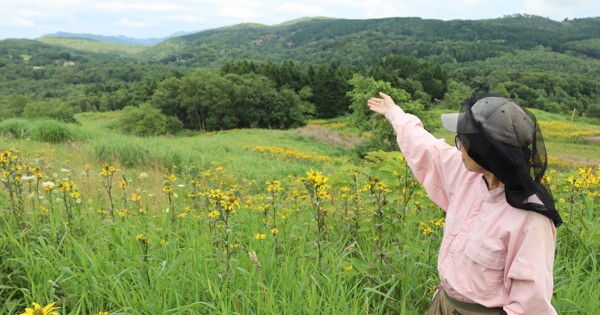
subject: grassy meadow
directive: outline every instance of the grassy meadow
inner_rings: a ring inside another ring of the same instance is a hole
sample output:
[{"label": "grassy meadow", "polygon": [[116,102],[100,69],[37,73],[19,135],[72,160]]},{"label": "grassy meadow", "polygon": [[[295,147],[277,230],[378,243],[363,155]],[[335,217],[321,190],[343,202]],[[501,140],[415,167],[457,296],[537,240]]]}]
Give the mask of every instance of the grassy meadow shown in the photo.
[{"label": "grassy meadow", "polygon": [[[436,258],[444,223],[443,212],[432,203],[410,173],[400,153],[374,152],[359,160],[352,149],[361,139],[341,121],[316,121],[298,130],[236,130],[171,137],[139,138],[118,134],[109,128],[118,113],[89,113],[78,116],[79,125],[13,119],[0,122],[0,167],[3,175],[0,196],[0,314],[21,314],[35,302],[43,307],[54,302],[59,314],[424,314],[437,282]],[[600,135],[600,126],[536,111],[546,139],[550,165],[547,177],[565,224],[559,227],[553,303],[560,314],[593,314],[600,309],[600,146],[585,140]],[[452,141],[454,135],[436,130],[436,135]]]}]

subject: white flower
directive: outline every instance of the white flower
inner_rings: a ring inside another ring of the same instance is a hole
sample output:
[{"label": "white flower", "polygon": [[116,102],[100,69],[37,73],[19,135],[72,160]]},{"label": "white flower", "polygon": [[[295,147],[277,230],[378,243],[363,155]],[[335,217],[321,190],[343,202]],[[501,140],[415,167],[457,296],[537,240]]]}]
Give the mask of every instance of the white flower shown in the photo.
[{"label": "white flower", "polygon": [[144,179],[148,177],[148,174],[144,172],[143,172],[139,174],[138,177],[140,179]]},{"label": "white flower", "polygon": [[70,170],[65,168],[61,168],[60,171],[60,172],[67,173],[72,172]]},{"label": "white flower", "polygon": [[45,189],[49,188],[53,188],[57,185],[54,182],[50,181],[44,181],[46,182],[42,182],[42,187]]},{"label": "white flower", "polygon": [[36,177],[33,175],[28,176],[24,175],[21,178],[21,180],[26,182],[29,181],[33,181]]}]

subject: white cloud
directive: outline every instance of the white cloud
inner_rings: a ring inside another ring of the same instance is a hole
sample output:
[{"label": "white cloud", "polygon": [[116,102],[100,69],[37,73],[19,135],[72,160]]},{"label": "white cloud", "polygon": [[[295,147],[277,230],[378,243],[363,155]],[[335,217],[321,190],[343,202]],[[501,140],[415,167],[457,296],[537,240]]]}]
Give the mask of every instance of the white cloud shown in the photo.
[{"label": "white cloud", "polygon": [[216,12],[216,16],[228,18],[235,18],[245,20],[249,22],[260,16],[260,13],[256,11],[246,7],[225,7],[220,9]]},{"label": "white cloud", "polygon": [[35,28],[36,24],[33,20],[21,18],[18,17],[11,20],[10,21],[13,27],[33,28],[34,26]]},{"label": "white cloud", "polygon": [[317,6],[313,5],[309,5],[294,3],[286,3],[276,8],[276,11],[280,12],[291,13],[295,13],[300,15],[309,16],[321,16],[325,14],[325,11],[321,8]]},{"label": "white cloud", "polygon": [[121,26],[130,28],[139,29],[151,28],[151,27],[155,26],[155,22],[145,21],[134,21],[124,18],[123,18],[114,24],[117,26]]},{"label": "white cloud", "polygon": [[143,11],[150,11],[161,12],[176,11],[181,10],[185,7],[175,4],[166,2],[136,2],[132,3],[120,2],[101,2],[93,4],[93,7],[99,10],[113,12],[120,12]]},{"label": "white cloud", "polygon": [[167,16],[161,19],[161,22],[168,23],[178,23],[194,25],[200,24],[206,21],[206,18],[205,18],[201,16],[185,14],[178,14],[180,15],[175,15]]}]

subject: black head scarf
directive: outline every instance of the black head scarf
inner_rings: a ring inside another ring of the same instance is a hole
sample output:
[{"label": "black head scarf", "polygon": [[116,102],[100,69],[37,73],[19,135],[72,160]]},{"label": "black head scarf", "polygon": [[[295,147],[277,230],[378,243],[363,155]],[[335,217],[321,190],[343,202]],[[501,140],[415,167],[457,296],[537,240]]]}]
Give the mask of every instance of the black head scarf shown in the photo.
[{"label": "black head scarf", "polygon": [[466,137],[469,143],[467,153],[474,161],[497,177],[505,186],[505,196],[508,203],[514,207],[539,213],[551,219],[557,227],[563,222],[557,210],[550,190],[542,181],[547,165],[547,157],[543,137],[534,115],[511,100],[489,94],[474,94],[462,104],[460,113],[456,117],[455,131],[443,118],[444,126],[448,129]]}]

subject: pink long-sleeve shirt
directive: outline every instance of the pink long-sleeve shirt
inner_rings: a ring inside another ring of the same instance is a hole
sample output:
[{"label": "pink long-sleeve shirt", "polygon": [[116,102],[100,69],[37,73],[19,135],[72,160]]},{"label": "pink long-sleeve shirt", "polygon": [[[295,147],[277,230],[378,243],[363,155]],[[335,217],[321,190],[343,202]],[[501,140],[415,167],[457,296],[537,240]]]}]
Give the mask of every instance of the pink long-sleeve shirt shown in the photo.
[{"label": "pink long-sleeve shirt", "polygon": [[446,212],[444,232],[438,259],[438,271],[444,290],[455,299],[488,307],[501,307],[509,314],[521,314],[534,315],[557,314],[551,303],[553,287],[553,267],[556,239],[556,230],[552,220],[540,214],[512,207],[505,199],[504,186],[489,190],[481,174],[468,171],[463,164],[460,151],[443,140],[437,139],[423,128],[421,121],[413,115],[404,113],[400,108],[394,107],[385,114],[395,130],[399,146],[410,168],[426,190],[430,199]]}]

